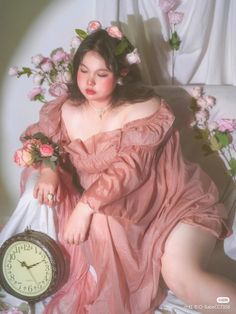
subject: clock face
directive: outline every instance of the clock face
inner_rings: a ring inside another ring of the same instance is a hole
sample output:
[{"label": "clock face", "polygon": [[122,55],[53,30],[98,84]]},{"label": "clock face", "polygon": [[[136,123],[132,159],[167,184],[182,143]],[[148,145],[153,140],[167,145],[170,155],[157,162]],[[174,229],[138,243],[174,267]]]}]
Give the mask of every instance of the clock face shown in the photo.
[{"label": "clock face", "polygon": [[4,277],[8,285],[17,293],[23,296],[32,297],[40,295],[46,291],[49,287],[53,277],[53,272],[52,265],[48,256],[44,250],[39,246],[29,241],[15,241],[8,247],[4,255],[2,263],[2,269]]}]

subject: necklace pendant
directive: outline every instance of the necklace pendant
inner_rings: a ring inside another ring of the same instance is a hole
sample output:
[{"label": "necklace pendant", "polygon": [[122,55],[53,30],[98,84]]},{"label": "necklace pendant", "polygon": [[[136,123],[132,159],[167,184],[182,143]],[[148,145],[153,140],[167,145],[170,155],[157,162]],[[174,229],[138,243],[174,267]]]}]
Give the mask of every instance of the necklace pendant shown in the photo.
[{"label": "necklace pendant", "polygon": [[99,115],[100,120],[102,120],[102,115],[103,115],[102,111]]}]

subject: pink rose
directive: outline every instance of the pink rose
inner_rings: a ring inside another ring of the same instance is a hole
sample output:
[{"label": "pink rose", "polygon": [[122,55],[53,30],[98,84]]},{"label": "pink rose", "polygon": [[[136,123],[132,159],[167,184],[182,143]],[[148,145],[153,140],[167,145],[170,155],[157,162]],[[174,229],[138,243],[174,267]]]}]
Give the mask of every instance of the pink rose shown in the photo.
[{"label": "pink rose", "polygon": [[217,127],[219,131],[224,132],[232,132],[236,130],[236,120],[234,119],[221,119],[221,120],[217,122]]},{"label": "pink rose", "polygon": [[41,156],[44,157],[51,157],[53,155],[54,151],[53,147],[51,145],[47,144],[42,144],[39,149],[40,151]]},{"label": "pink rose", "polygon": [[102,26],[100,22],[95,20],[91,21],[90,21],[88,25],[87,30],[88,34],[92,34],[91,33],[98,30],[102,28]]},{"label": "pink rose", "polygon": [[171,25],[175,25],[181,23],[183,19],[184,15],[184,13],[182,12],[172,11],[172,10],[168,12],[168,16],[169,22]]},{"label": "pink rose", "polygon": [[141,63],[141,60],[138,53],[137,48],[136,48],[133,50],[134,51],[126,55],[126,59],[129,64],[137,64]]},{"label": "pink rose", "polygon": [[122,39],[123,35],[123,34],[119,29],[117,26],[111,26],[107,28],[106,29],[106,30],[111,37],[115,38]]},{"label": "pink rose", "polygon": [[36,99],[36,95],[37,96],[41,95],[45,93],[45,89],[43,89],[43,88],[39,86],[40,87],[36,87],[31,90],[28,94],[28,98],[32,101]]},{"label": "pink rose", "polygon": [[44,60],[44,56],[42,54],[38,54],[34,56],[31,58],[32,65],[33,63],[36,67],[40,65],[40,63]]},{"label": "pink rose", "polygon": [[191,95],[195,98],[196,98],[196,99],[201,97],[203,94],[203,87],[201,86],[194,86],[191,91]]},{"label": "pink rose", "polygon": [[18,67],[17,66],[13,66],[12,68],[11,66],[8,72],[9,75],[12,76],[16,76],[18,73]]},{"label": "pink rose", "polygon": [[56,97],[64,95],[66,95],[68,91],[68,88],[66,84],[62,83],[55,83],[51,84],[51,85],[49,89],[49,93],[53,96]]},{"label": "pink rose", "polygon": [[159,5],[162,11],[166,13],[172,9],[179,4],[179,1],[177,0],[159,0]]},{"label": "pink rose", "polygon": [[18,166],[27,167],[33,164],[34,161],[33,160],[31,153],[28,149],[22,148],[17,150],[14,155],[14,161]]}]

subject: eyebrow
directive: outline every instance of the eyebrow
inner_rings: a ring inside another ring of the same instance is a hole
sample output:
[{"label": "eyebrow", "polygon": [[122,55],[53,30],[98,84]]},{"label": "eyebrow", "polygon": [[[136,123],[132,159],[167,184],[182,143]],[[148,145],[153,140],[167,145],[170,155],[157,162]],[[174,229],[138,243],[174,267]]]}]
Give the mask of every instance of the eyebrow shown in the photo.
[{"label": "eyebrow", "polygon": [[[110,70],[106,68],[99,68],[101,69],[97,69],[97,71],[103,71],[110,72]],[[88,68],[85,64],[84,65],[81,61],[80,66],[83,66],[87,68],[88,70]]]}]

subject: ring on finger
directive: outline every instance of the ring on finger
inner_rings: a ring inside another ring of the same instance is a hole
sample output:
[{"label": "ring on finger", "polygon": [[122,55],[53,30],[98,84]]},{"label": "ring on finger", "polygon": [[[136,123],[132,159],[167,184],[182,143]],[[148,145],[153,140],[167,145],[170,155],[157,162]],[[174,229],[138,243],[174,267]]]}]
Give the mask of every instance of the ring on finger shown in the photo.
[{"label": "ring on finger", "polygon": [[47,199],[50,201],[54,200],[54,194],[52,193],[48,193],[47,195]]}]

